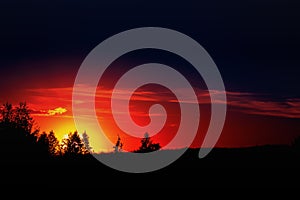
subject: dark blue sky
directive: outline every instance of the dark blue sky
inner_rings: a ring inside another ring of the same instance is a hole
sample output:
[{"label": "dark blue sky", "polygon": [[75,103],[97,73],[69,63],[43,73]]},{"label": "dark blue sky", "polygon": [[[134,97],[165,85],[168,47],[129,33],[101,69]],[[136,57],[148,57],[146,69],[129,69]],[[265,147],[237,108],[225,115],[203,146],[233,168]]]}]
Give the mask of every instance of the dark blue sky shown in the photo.
[{"label": "dark blue sky", "polygon": [[[0,20],[1,25],[0,38],[0,61],[1,71],[0,80],[1,90],[11,77],[6,74],[19,73],[23,74],[32,73],[37,77],[54,73],[58,70],[62,70],[66,73],[76,71],[84,58],[95,46],[108,37],[119,32],[132,28],[147,26],[156,26],[174,29],[188,35],[198,41],[210,54],[218,66],[228,90],[269,94],[274,98],[285,97],[300,97],[300,86],[299,82],[300,68],[299,50],[300,40],[300,4],[297,0],[282,0],[223,1],[219,0],[207,1],[184,1],[180,3],[173,1],[95,1],[42,1],[23,1],[9,0],[0,2]],[[75,60],[73,65],[65,65],[65,69],[54,65],[49,68],[45,67],[42,63],[66,58],[71,58]],[[41,66],[38,70],[36,62],[41,63]],[[19,63],[28,63],[23,65]]]}]

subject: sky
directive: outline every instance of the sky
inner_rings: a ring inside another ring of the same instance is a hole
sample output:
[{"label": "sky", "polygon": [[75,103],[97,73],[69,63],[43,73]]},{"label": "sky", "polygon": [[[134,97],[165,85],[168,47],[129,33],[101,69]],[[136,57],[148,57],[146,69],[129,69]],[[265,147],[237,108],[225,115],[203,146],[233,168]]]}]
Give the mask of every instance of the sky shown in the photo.
[{"label": "sky", "polygon": [[[77,72],[88,53],[101,42],[112,35],[132,28],[154,26],[177,30],[193,38],[204,47],[216,64],[225,83],[228,110],[224,128],[217,144],[218,147],[239,147],[272,144],[290,144],[295,137],[300,136],[300,86],[299,82],[300,68],[299,50],[300,38],[299,12],[300,4],[297,0],[281,0],[227,1],[215,0],[207,2],[193,1],[186,1],[179,3],[172,1],[160,1],[100,2],[95,0],[87,1],[26,1],[11,0],[0,2],[0,103],[10,102],[15,105],[21,101],[26,101],[40,130],[48,132],[53,130],[59,138],[78,129],[74,123],[72,109],[72,91]],[[118,134],[123,139],[125,148],[129,150],[139,147],[139,139],[128,136],[119,129],[112,117],[110,109],[110,97],[114,84],[123,73],[138,65],[151,62],[157,62],[171,66],[183,74],[192,83],[198,98],[198,102],[190,102],[199,104],[201,115],[198,133],[191,147],[199,147],[207,130],[210,113],[209,99],[206,86],[200,75],[195,73],[189,63],[168,52],[148,49],[135,51],[122,56],[114,62],[99,83],[96,95],[96,107],[97,115],[105,133],[112,142],[117,140]],[[166,126],[153,137],[154,141],[165,145],[173,138],[178,128],[180,112],[175,97],[168,89],[155,85],[148,85],[138,89],[131,99],[130,110],[134,121],[140,125],[147,125],[149,121],[148,109],[152,104],[160,103],[165,106],[168,114]],[[96,151],[102,150],[94,136],[98,135],[87,126],[85,130],[90,136],[91,144]],[[128,93],[125,89],[117,91],[119,98]],[[225,91],[213,91],[212,95],[217,95]]]}]

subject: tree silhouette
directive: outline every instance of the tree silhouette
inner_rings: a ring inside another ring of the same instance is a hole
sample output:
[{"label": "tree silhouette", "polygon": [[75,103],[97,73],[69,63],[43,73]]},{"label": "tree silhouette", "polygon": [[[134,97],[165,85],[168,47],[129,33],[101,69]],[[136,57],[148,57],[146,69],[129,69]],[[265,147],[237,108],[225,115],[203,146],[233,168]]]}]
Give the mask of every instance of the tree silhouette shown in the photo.
[{"label": "tree silhouette", "polygon": [[58,155],[60,152],[60,147],[59,142],[55,135],[53,131],[49,131],[51,132],[48,134],[44,132],[39,136],[37,142],[41,149],[43,149],[43,153],[47,154],[49,156],[53,156],[51,157]]},{"label": "tree silhouette", "polygon": [[14,159],[24,160],[34,158],[41,158],[41,156],[43,151],[37,143],[37,137],[39,130],[32,131],[34,121],[30,115],[30,111],[25,103],[20,103],[15,109],[10,103],[5,103],[2,108],[0,114],[0,127],[1,137],[0,146],[2,154],[6,156],[9,160]]},{"label": "tree silhouette", "polygon": [[3,104],[3,108],[0,111],[0,120],[1,120],[0,122],[4,124],[2,125],[8,125],[12,123],[13,123],[14,119],[13,120],[14,114],[13,108],[11,103],[10,105],[7,101],[7,103]]},{"label": "tree silhouette", "polygon": [[1,121],[0,122],[3,126],[20,129],[25,132],[29,134],[31,133],[34,122],[33,118],[30,115],[30,111],[28,107],[27,106],[26,102],[21,102],[14,110],[12,104],[8,103],[3,104],[3,109],[1,109],[0,116]]},{"label": "tree silhouette", "polygon": [[121,139],[118,134],[118,138],[116,143],[115,146],[112,147],[115,149],[115,153],[120,152],[121,152],[123,147],[123,142],[122,144]]},{"label": "tree silhouette", "polygon": [[47,135],[47,133],[43,132],[44,133],[40,134],[37,140],[37,143],[39,147],[41,150],[41,154],[43,154],[43,155],[48,157],[50,155],[48,151],[49,147],[49,141]]},{"label": "tree silhouette", "polygon": [[16,108],[15,112],[14,121],[16,125],[16,127],[25,131],[30,134],[34,123],[33,119],[30,115],[30,112],[28,107],[27,106],[26,102],[21,102]]},{"label": "tree silhouette", "polygon": [[86,154],[92,152],[92,147],[90,145],[89,141],[89,137],[87,133],[86,134],[86,130],[82,135],[82,141],[83,141],[86,152],[83,152]]},{"label": "tree silhouette", "polygon": [[58,155],[58,154],[60,151],[60,147],[59,142],[53,131],[50,131],[49,135],[48,136],[48,145],[49,143],[48,150],[49,154],[52,156]]},{"label": "tree silhouette", "polygon": [[141,145],[138,150],[136,150],[133,152],[140,153],[144,153],[156,151],[160,149],[161,149],[161,147],[159,143],[153,143],[150,137],[149,138],[149,134],[147,132],[144,134],[144,138],[142,138],[141,143]]},{"label": "tree silhouette", "polygon": [[296,137],[292,142],[292,147],[296,152],[300,153],[300,136]]},{"label": "tree silhouette", "polygon": [[82,140],[79,135],[77,131],[73,132],[75,133],[69,133],[67,138],[63,139],[62,144],[62,148],[64,156],[69,157],[76,157],[76,156],[85,154],[87,150],[86,149]]}]

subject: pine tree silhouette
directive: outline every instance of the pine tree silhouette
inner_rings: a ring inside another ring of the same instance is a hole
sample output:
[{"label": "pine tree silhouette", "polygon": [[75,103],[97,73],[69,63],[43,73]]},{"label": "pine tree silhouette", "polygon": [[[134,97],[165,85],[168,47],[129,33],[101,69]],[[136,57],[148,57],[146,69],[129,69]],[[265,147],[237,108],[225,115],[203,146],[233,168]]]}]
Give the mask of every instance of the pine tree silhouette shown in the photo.
[{"label": "pine tree silhouette", "polygon": [[118,138],[116,143],[115,146],[112,147],[116,150],[114,150],[115,153],[120,152],[121,152],[123,147],[123,143],[121,142],[121,138],[119,136],[118,134]]}]

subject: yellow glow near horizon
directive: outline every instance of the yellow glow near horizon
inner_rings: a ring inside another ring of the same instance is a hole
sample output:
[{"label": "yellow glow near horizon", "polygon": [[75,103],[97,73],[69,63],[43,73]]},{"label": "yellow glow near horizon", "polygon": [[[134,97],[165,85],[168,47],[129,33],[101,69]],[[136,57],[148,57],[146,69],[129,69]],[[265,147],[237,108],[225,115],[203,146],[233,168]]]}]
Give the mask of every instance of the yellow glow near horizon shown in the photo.
[{"label": "yellow glow near horizon", "polygon": [[109,152],[113,150],[113,149],[112,145],[106,145],[102,144],[100,140],[96,138],[98,138],[98,134],[87,126],[83,125],[84,129],[80,130],[82,129],[77,130],[73,118],[69,117],[61,116],[34,116],[34,118],[41,132],[45,132],[50,133],[48,132],[52,131],[56,134],[55,135],[60,142],[66,137],[67,137],[69,133],[77,131],[81,135],[86,131],[89,137],[89,141],[92,148],[95,153],[105,152]]}]

